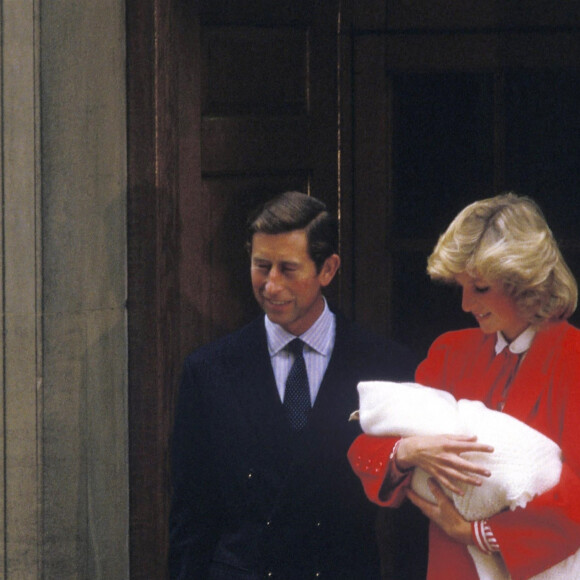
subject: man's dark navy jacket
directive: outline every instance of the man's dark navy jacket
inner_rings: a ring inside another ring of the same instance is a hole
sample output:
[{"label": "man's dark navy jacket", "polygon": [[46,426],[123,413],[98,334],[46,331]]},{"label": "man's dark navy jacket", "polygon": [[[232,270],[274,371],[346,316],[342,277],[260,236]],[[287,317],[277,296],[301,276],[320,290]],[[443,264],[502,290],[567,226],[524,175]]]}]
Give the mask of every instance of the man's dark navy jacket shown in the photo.
[{"label": "man's dark navy jacket", "polygon": [[[288,426],[279,397],[268,352],[263,316],[240,330],[193,352],[185,361],[172,442],[173,496],[170,523],[170,570],[172,579],[282,578],[292,580],[311,578],[362,580],[380,578],[375,535],[376,507],[368,501],[345,456],[351,443],[360,432],[359,423],[347,421],[351,412],[358,408],[357,382],[371,379],[412,380],[415,361],[406,350],[394,343],[384,344],[338,315],[334,350],[305,430],[297,436]],[[398,518],[393,527],[397,532],[392,551],[405,567],[422,566],[422,539],[404,534],[405,511],[391,510],[387,518]],[[395,578],[420,578],[402,570]],[[412,553],[415,543],[420,554]]]}]

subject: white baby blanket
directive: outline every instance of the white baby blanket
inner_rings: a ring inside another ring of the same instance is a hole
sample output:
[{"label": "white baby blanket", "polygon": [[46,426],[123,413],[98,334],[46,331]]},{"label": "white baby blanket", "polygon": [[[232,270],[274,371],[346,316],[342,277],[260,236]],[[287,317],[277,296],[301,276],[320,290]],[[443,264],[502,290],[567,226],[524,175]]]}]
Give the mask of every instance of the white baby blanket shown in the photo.
[{"label": "white baby blanket", "polygon": [[[482,402],[463,399],[458,402],[450,393],[414,383],[399,383],[383,381],[360,382],[358,388],[360,405],[357,414],[363,432],[376,436],[398,436],[452,434],[476,435],[478,441],[494,447],[494,453],[464,453],[464,457],[486,467],[492,475],[484,480],[481,486],[463,486],[466,495],[462,496],[446,491],[463,517],[470,521],[485,519],[507,508],[512,510],[524,506],[536,495],[545,492],[558,483],[562,466],[560,449],[556,443],[529,426],[509,415],[488,409]],[[509,580],[510,576],[499,554],[486,555],[473,546],[468,546],[481,580]],[[567,580],[580,577],[580,549],[576,554],[537,576],[533,580]],[[427,485],[428,474],[416,467],[410,486],[424,498],[435,501]]]}]

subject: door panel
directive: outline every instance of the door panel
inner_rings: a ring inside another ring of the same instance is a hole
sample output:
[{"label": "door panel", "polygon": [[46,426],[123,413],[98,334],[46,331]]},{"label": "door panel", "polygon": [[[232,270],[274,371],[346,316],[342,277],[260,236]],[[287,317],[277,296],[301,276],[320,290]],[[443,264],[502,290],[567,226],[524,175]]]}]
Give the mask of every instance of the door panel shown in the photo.
[{"label": "door panel", "polygon": [[[199,127],[199,144],[193,146],[191,131],[183,131],[179,166],[197,166],[197,173],[189,183],[183,181],[180,190],[180,213],[182,240],[180,269],[182,305],[181,354],[235,328],[255,315],[257,311],[250,289],[249,263],[245,248],[245,227],[249,211],[265,200],[286,189],[298,189],[320,197],[336,208],[338,178],[336,80],[336,31],[339,5],[329,1],[323,8],[315,2],[287,3],[261,3],[263,10],[257,10],[257,3],[218,3],[209,0],[197,3],[187,14],[190,22],[182,23],[184,42],[197,44],[188,53],[199,54],[199,77],[184,74],[180,79],[180,93],[194,96],[192,101],[182,100],[178,114]],[[195,64],[184,58],[181,67],[190,68]],[[195,101],[196,86],[203,88]]]},{"label": "door panel", "polygon": [[[348,186],[340,186],[346,172],[341,171],[339,124],[338,55],[348,52],[337,40],[340,1],[279,0],[240,2],[221,0],[128,0],[129,174],[129,338],[131,525],[131,578],[166,578],[167,530],[170,494],[169,469],[169,438],[182,358],[192,349],[240,326],[258,313],[250,287],[249,262],[245,247],[247,215],[260,203],[285,190],[296,189],[321,197],[334,212],[346,198]],[[340,279],[330,293],[333,300],[339,295]]]}]

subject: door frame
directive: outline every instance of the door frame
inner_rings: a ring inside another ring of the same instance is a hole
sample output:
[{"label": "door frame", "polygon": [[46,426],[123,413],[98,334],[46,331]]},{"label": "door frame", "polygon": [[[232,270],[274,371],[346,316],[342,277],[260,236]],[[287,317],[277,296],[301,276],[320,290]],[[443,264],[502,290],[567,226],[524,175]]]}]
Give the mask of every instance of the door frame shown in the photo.
[{"label": "door frame", "polygon": [[167,560],[169,499],[169,440],[176,379],[176,354],[178,350],[178,248],[176,115],[174,106],[177,86],[177,65],[175,36],[178,6],[174,0],[126,0],[128,137],[128,188],[127,192],[128,264],[128,292],[129,456],[129,524],[130,576],[134,579],[167,578]]}]

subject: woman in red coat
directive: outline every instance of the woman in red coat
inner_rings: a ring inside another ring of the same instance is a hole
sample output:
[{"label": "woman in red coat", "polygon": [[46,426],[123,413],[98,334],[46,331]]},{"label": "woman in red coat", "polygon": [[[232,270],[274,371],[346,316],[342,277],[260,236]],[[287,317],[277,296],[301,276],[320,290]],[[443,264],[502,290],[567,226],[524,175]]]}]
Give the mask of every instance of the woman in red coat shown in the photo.
[{"label": "woman in red coat", "polygon": [[[576,308],[577,286],[537,205],[527,198],[506,194],[471,204],[457,216],[439,240],[427,263],[430,278],[456,284],[462,288],[462,310],[472,313],[480,327],[447,333],[437,339],[416,371],[416,382],[448,391],[457,399],[481,400],[490,408],[512,415],[556,442],[562,450],[563,466],[559,483],[521,508],[503,511],[486,520],[471,522],[464,519],[442,489],[462,494],[462,485],[479,485],[490,473],[461,455],[465,452],[494,452],[485,442],[461,435],[411,436],[402,438],[359,436],[349,450],[349,460],[371,500],[383,506],[398,507],[407,497],[430,519],[428,580],[478,579],[478,573],[466,547],[472,544],[483,552],[499,555],[512,580],[527,580],[574,554],[580,547],[580,331],[565,321]],[[425,500],[409,489],[412,470],[417,466],[428,472],[436,505]]]}]

